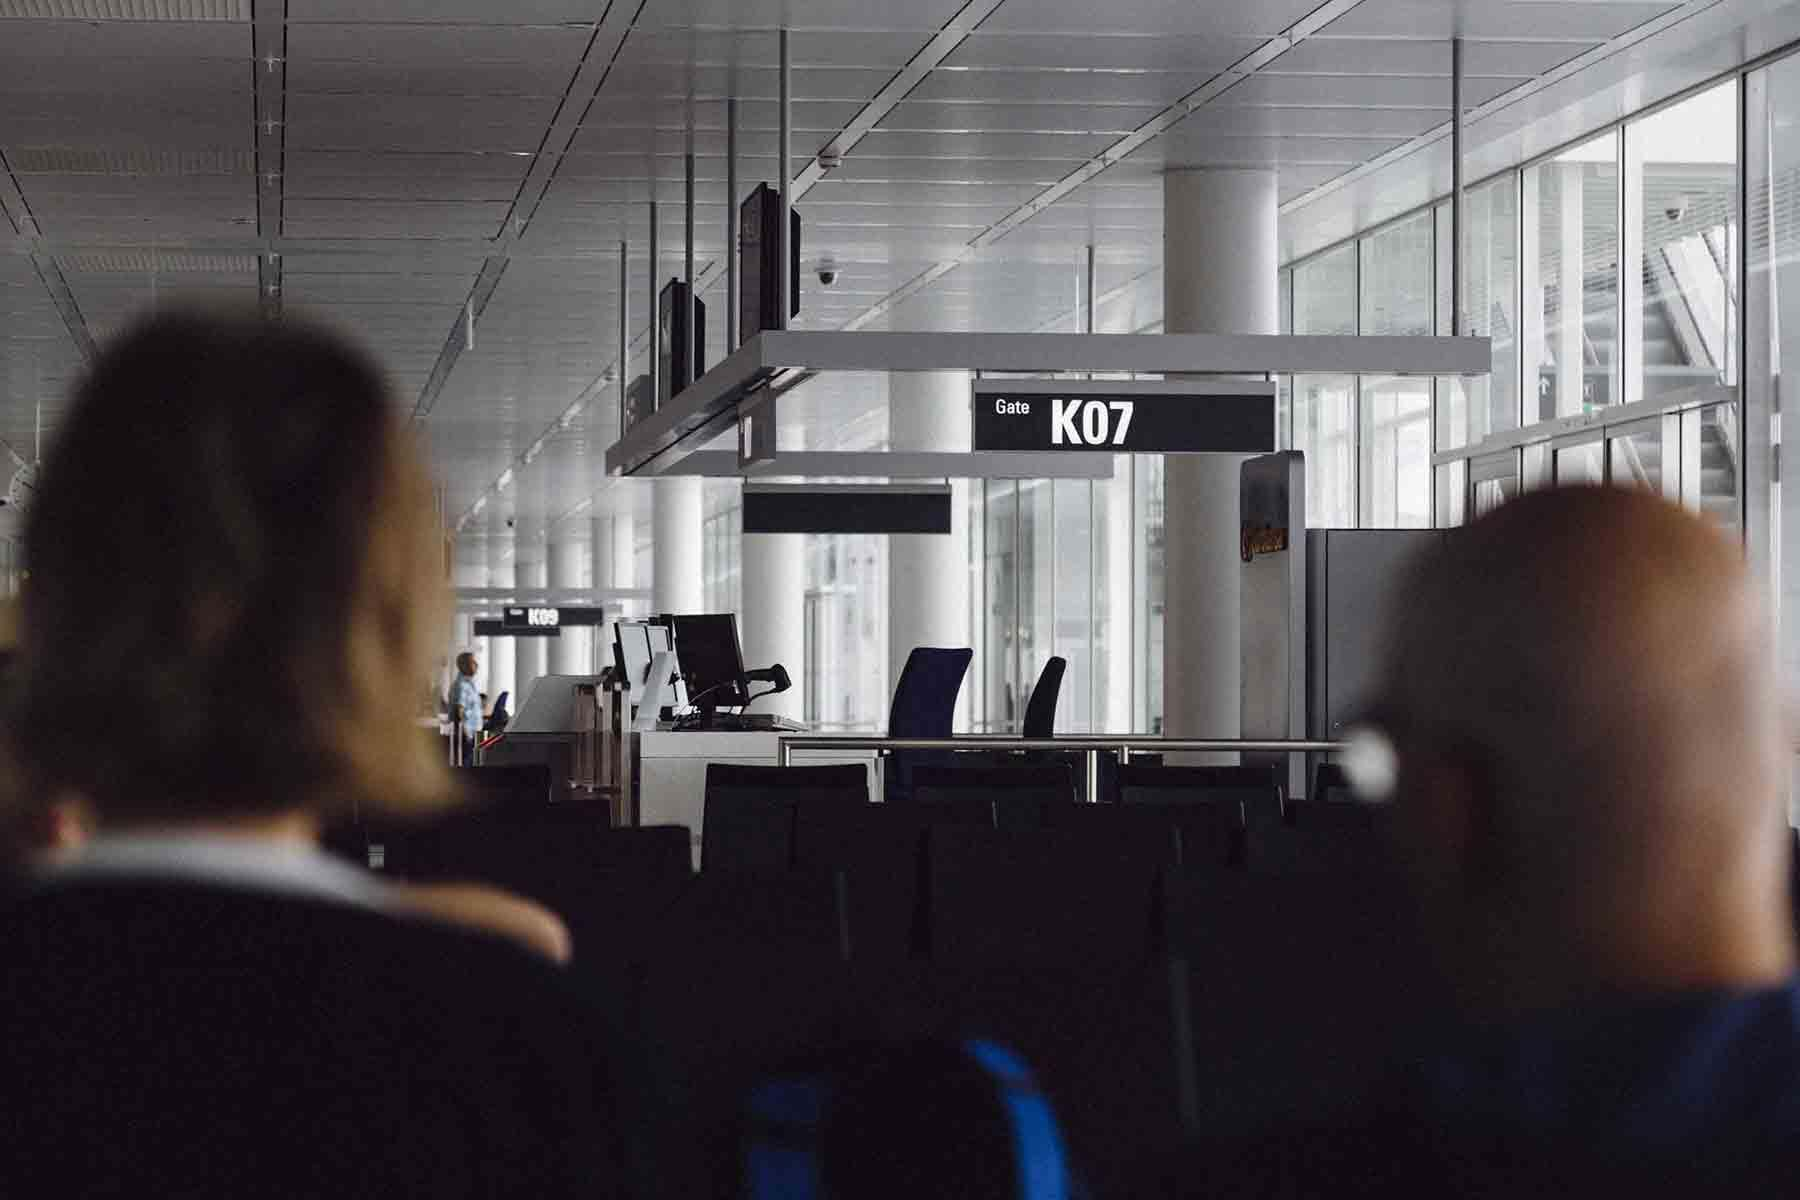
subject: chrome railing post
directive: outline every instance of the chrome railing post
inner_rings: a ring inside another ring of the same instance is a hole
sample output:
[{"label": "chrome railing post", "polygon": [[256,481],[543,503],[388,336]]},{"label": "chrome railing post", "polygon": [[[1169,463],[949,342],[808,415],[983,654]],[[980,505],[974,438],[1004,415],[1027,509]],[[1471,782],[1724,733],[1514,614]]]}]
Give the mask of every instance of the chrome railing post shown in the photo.
[{"label": "chrome railing post", "polygon": [[1096,803],[1099,799],[1099,782],[1100,772],[1099,768],[1101,748],[1096,746],[1088,749],[1085,755],[1086,777],[1086,798],[1088,803]]}]

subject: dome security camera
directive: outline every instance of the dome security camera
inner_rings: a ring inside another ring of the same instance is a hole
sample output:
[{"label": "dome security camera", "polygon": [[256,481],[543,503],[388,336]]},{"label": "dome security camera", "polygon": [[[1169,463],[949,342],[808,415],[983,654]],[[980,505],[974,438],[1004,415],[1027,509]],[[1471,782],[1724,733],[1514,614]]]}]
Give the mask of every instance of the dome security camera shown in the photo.
[{"label": "dome security camera", "polygon": [[821,285],[829,287],[835,283],[838,274],[837,265],[832,259],[827,258],[820,260],[817,266],[817,277]]}]

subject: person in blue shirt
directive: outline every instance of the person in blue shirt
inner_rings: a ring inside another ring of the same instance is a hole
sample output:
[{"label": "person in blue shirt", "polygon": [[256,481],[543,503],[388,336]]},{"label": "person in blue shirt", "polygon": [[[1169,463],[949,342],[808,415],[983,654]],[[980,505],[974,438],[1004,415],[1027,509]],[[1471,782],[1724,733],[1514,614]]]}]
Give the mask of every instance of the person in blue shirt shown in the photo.
[{"label": "person in blue shirt", "polygon": [[1786,820],[1790,743],[1774,673],[1772,638],[1740,546],[1706,521],[1641,490],[1578,488],[1531,493],[1450,534],[1420,558],[1398,588],[1370,719],[1392,749],[1392,828],[1438,1002],[1393,1010],[1414,1035],[1383,1088],[1353,1118],[1293,1123],[1246,1142],[1198,1148],[1148,1190],[1193,1195],[1750,1195],[1800,1179],[1800,1007],[1790,886],[1795,840]]},{"label": "person in blue shirt", "polygon": [[458,761],[461,765],[474,765],[474,750],[483,726],[483,716],[480,695],[474,681],[479,665],[475,655],[463,651],[456,658],[458,674],[451,687],[448,699],[451,719],[459,740],[460,749]]}]

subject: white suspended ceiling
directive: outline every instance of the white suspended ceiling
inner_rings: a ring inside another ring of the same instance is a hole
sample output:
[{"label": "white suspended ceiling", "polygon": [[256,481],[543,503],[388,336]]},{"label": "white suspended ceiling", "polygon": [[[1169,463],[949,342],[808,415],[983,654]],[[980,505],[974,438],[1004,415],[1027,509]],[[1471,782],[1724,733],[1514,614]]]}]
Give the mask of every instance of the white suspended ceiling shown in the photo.
[{"label": "white suspended ceiling", "polygon": [[[51,432],[86,348],[138,311],[187,295],[255,301],[260,290],[358,334],[384,359],[401,408],[416,414],[456,516],[489,497],[466,531],[473,562],[487,552],[479,542],[630,502],[629,490],[602,478],[603,451],[617,436],[618,242],[629,240],[630,373],[642,371],[648,289],[647,200],[660,202],[661,280],[681,271],[683,154],[697,155],[697,266],[708,289],[710,359],[723,348],[726,98],[738,98],[742,185],[777,175],[777,27],[791,27],[795,171],[847,129],[862,131],[835,172],[804,174],[805,309],[798,328],[987,332],[1072,330],[1086,245],[1096,246],[1099,329],[1150,330],[1160,319],[1160,171],[1171,165],[1272,165],[1285,203],[1318,202],[1321,229],[1379,207],[1357,172],[1417,150],[1416,188],[1434,186],[1433,135],[1449,120],[1449,34],[1467,37],[1467,102],[1497,127],[1544,79],[1654,29],[1674,54],[1685,18],[1723,27],[1777,17],[1787,5],[1730,0],[840,0],[0,0],[0,439],[29,459],[39,414]],[[847,420],[825,402],[793,405],[794,419],[821,425],[799,444],[876,448],[881,435],[859,409]],[[835,261],[837,283],[821,290],[812,272],[823,255]],[[471,301],[479,313],[473,350],[459,324]]]}]

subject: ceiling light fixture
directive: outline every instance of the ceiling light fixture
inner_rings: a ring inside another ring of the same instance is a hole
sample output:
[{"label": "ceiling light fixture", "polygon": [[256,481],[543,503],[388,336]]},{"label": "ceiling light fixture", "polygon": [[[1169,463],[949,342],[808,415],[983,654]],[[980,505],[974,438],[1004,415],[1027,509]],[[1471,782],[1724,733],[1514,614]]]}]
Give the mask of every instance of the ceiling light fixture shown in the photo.
[{"label": "ceiling light fixture", "polygon": [[510,486],[514,478],[514,472],[513,468],[509,467],[502,472],[496,483],[496,490],[503,491]]}]

